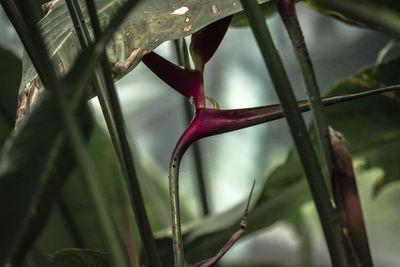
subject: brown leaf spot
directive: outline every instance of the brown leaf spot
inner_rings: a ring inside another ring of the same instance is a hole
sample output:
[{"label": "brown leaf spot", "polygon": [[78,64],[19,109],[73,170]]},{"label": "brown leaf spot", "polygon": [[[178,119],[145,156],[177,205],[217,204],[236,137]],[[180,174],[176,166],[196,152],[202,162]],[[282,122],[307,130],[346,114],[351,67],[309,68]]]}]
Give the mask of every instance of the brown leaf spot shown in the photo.
[{"label": "brown leaf spot", "polygon": [[52,10],[53,5],[59,0],[54,0],[43,4],[41,7],[44,17],[46,17]]},{"label": "brown leaf spot", "polygon": [[191,30],[192,26],[193,25],[189,25],[183,28],[183,32],[187,32]]},{"label": "brown leaf spot", "polygon": [[61,60],[60,60],[58,64],[60,72],[63,73],[65,72],[65,69],[63,64]]},{"label": "brown leaf spot", "polygon": [[212,14],[218,14],[220,11],[217,5],[215,4],[211,5],[210,7]]},{"label": "brown leaf spot", "polygon": [[17,112],[15,126],[16,128],[22,120],[29,111],[34,104],[38,98],[39,94],[39,90],[37,78],[36,78],[30,82],[25,86],[24,91],[19,97],[19,101],[17,109]]}]

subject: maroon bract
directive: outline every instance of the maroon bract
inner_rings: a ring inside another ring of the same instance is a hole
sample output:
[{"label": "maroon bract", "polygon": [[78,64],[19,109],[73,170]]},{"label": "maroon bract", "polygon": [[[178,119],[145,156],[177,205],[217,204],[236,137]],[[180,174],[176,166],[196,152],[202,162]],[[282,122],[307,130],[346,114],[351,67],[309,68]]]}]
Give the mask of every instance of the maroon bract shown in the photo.
[{"label": "maroon bract", "polygon": [[272,120],[282,118],[283,114],[280,105],[272,105],[266,106],[252,108],[225,110],[221,110],[209,108],[203,108],[197,109],[192,120],[183,133],[178,141],[174,151],[174,156],[178,157],[182,157],[187,148],[194,142],[199,139],[206,137],[220,134],[244,128],[252,126]]},{"label": "maroon bract", "polygon": [[193,34],[191,39],[190,50],[193,61],[197,70],[203,72],[205,64],[209,61],[216,51],[225,35],[233,16],[229,16],[208,25],[199,31]]},{"label": "maroon bract", "polygon": [[143,63],[145,63],[148,68],[161,79],[170,86],[178,92],[183,95],[189,98],[192,98],[196,109],[205,107],[205,100],[203,84],[203,76],[201,72],[196,70],[188,70],[174,64],[165,59],[154,52],[150,52],[142,58]]}]

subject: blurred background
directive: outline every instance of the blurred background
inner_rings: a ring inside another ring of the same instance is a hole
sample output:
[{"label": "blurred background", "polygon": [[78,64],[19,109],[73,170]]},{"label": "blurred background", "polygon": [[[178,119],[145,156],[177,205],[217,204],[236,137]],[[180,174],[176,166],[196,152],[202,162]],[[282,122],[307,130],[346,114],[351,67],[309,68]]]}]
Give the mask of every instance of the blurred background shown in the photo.
[{"label": "blurred background", "polygon": [[[261,187],[270,172],[286,159],[286,153],[292,145],[292,140],[285,120],[278,120],[273,122],[214,137],[207,138],[199,142],[203,161],[208,197],[212,213],[223,212],[248,197],[252,182],[256,180],[256,187]],[[138,152],[134,153],[153,159],[154,168],[159,168],[164,174],[166,184],[169,159],[176,142],[185,127],[183,98],[162,82],[141,63],[137,68],[116,83],[132,143]],[[251,107],[278,103],[276,96],[253,35],[248,27],[238,28],[231,27],[216,54],[207,65],[205,71],[205,85],[206,95],[216,100],[222,109]],[[298,4],[298,14],[322,92],[326,92],[334,83],[366,66],[374,63],[380,50],[391,40],[391,36],[364,29],[357,28],[319,14],[302,4]],[[224,258],[221,265],[225,264],[243,266],[244,262],[279,264],[279,266],[295,266],[298,261],[299,247],[300,242],[295,230],[287,223],[277,223],[261,232],[242,239]],[[372,225],[370,238],[373,256],[377,266],[400,266],[400,259],[397,250],[400,246],[399,238],[390,234],[392,230],[396,229],[396,225]],[[267,20],[299,101],[305,98],[305,88],[287,34],[279,17],[275,16]],[[192,151],[190,148],[182,163],[180,188],[185,204],[190,210],[194,217],[201,217],[197,191],[192,172],[193,168]],[[307,203],[302,210],[312,238],[313,261],[315,266],[329,266],[329,259],[313,206]],[[0,10],[0,45],[12,51],[18,56],[22,56],[22,47],[16,34],[7,20],[2,10]],[[377,210],[385,208],[388,215],[395,206],[394,197],[400,188],[397,184],[392,186],[389,193],[385,191],[384,199],[382,203],[370,199],[369,188],[374,181],[366,179],[360,190],[364,189],[368,203]],[[172,61],[176,62],[174,42],[166,42],[156,49],[158,53]],[[98,118],[103,120],[97,100],[93,99],[91,103]],[[388,54],[389,57],[396,55],[396,49]],[[382,204],[385,201],[392,201],[392,205]],[[310,120],[309,114],[305,114],[306,121]]]}]

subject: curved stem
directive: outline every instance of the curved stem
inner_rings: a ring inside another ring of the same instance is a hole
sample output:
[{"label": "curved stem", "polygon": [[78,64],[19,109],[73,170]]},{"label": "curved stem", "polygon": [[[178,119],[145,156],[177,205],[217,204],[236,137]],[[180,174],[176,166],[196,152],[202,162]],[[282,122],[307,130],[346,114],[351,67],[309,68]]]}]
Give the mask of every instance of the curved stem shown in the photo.
[{"label": "curved stem", "polygon": [[[200,147],[196,142],[193,146],[193,155],[194,171],[196,178],[201,205],[203,215],[209,215],[209,206],[207,198],[206,185],[204,174],[203,167],[202,157]],[[188,51],[184,37],[182,40],[182,51],[180,45],[179,40],[174,41],[176,53],[178,64],[185,67],[185,69],[190,69],[190,64],[188,56]],[[185,116],[186,123],[189,124],[192,118],[192,106],[190,102],[185,98],[183,98],[183,104]]]},{"label": "curved stem", "polygon": [[183,243],[181,231],[180,215],[179,200],[179,168],[182,154],[179,149],[175,149],[170,162],[169,171],[169,181],[170,203],[171,209],[172,231],[173,246],[175,267],[184,267],[184,256]]},{"label": "curved stem", "polygon": [[[101,68],[98,73],[100,80],[96,87],[96,91],[99,97],[99,101],[104,115],[106,119],[108,129],[119,161],[122,174],[125,182],[128,195],[142,242],[145,260],[150,267],[157,267],[162,266],[158,253],[154,238],[144,204],[142,193],[140,189],[139,182],[134,163],[134,157],[131,151],[126,129],[125,122],[119,100],[114,85],[110,68],[108,64],[109,61],[105,51],[100,60]],[[86,3],[94,32],[96,40],[100,39],[101,33],[100,24],[96,12],[95,4],[93,0],[86,0]]]}]

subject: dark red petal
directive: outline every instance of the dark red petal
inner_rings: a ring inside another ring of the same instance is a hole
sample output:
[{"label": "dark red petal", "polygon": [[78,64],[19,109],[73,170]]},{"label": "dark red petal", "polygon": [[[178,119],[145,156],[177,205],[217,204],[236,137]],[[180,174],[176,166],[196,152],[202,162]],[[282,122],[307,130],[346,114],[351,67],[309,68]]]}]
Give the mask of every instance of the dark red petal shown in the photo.
[{"label": "dark red petal", "polygon": [[189,98],[193,98],[194,103],[196,108],[200,108],[205,106],[203,83],[203,78],[202,73],[196,70],[187,70],[168,61],[154,52],[151,52],[142,57],[143,63],[155,74],[166,83],[174,89],[183,95]]},{"label": "dark red petal", "polygon": [[203,71],[204,66],[210,59],[212,57],[219,46],[229,26],[232,16],[229,16],[208,25],[199,31],[193,34],[191,39],[190,50],[196,69]]},{"label": "dark red petal", "polygon": [[227,110],[221,110],[205,108],[197,109],[194,117],[178,141],[173,154],[180,159],[184,153],[191,144],[197,140],[206,137],[236,130],[244,128],[277,119],[282,118],[283,114],[280,105],[273,105],[267,106],[253,108]]}]

